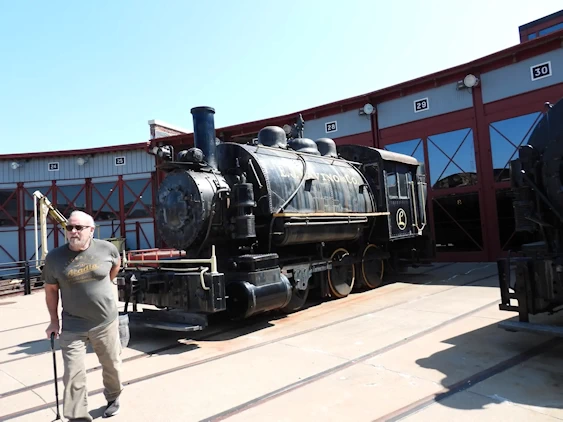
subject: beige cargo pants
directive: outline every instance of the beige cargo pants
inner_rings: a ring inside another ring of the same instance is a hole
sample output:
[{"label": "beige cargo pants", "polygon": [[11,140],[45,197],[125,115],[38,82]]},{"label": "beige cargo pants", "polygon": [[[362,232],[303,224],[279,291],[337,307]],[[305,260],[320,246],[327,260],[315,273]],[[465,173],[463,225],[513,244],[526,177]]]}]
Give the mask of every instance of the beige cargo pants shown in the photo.
[{"label": "beige cargo pants", "polygon": [[87,390],[87,381],[85,365],[85,360],[88,341],[92,346],[102,367],[102,374],[104,389],[104,396],[108,402],[116,399],[120,394],[123,388],[120,372],[121,362],[121,344],[119,336],[119,318],[116,318],[113,322],[103,327],[86,332],[62,332],[60,336],[60,343],[64,364],[64,371],[63,380],[64,384],[63,409],[63,415],[67,420],[76,421],[92,421],[92,416],[88,413]]}]

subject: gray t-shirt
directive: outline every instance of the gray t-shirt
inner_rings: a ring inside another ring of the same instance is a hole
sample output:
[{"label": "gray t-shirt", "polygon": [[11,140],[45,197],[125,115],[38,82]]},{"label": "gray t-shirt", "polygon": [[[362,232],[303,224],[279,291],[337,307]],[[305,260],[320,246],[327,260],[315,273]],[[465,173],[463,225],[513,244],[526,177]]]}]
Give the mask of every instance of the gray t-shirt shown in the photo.
[{"label": "gray t-shirt", "polygon": [[118,312],[114,291],[114,286],[110,279],[109,274],[112,267],[118,263],[119,253],[115,245],[105,240],[93,239],[87,250],[76,252],[71,250],[66,244],[52,250],[47,254],[42,273],[45,284],[58,284],[61,292],[62,304],[62,329],[66,331],[83,332],[108,324],[117,318]]}]

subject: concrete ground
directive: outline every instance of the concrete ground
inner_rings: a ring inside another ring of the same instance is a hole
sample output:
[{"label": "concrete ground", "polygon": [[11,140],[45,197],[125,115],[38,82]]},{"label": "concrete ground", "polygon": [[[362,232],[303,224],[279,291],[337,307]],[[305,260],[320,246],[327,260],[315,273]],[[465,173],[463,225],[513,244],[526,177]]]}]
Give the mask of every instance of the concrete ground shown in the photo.
[{"label": "concrete ground", "polygon": [[[222,324],[193,335],[132,328],[130,345],[123,351],[123,374],[125,381],[121,413],[111,419],[117,421],[312,421],[375,421],[382,420],[431,421],[472,421],[476,420],[545,421],[563,420],[563,340],[527,333],[511,333],[497,327],[498,321],[515,319],[515,313],[498,311],[499,294],[495,263],[442,264],[394,277],[391,283],[372,291],[355,293],[344,299],[313,303],[306,309],[288,316],[262,316],[234,326]],[[0,421],[53,421],[56,413],[52,355],[44,332],[48,320],[43,291],[31,295],[0,298]],[[94,418],[100,419],[105,405],[101,373],[96,355],[90,351],[87,356],[89,407]],[[563,316],[537,316],[535,320],[563,325]],[[56,350],[58,376],[62,375],[62,354]],[[59,391],[61,415],[63,384],[59,382]]]}]

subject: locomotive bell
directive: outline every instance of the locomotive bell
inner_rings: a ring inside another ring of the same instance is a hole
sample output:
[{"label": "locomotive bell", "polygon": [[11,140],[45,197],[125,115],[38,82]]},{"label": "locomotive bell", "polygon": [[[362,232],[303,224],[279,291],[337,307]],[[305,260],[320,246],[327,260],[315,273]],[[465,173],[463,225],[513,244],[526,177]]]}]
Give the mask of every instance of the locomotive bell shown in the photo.
[{"label": "locomotive bell", "polygon": [[182,162],[186,162],[201,163],[204,161],[204,155],[202,150],[194,147],[195,148],[191,148],[188,150],[184,150],[178,153],[178,161]]}]

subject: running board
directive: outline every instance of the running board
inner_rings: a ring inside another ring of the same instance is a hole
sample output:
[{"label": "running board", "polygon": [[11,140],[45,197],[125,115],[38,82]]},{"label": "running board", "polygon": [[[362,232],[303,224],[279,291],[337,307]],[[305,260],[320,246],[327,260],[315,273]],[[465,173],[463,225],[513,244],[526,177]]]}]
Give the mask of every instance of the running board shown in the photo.
[{"label": "running board", "polygon": [[539,334],[549,335],[557,337],[563,337],[563,327],[551,325],[530,323],[529,322],[509,321],[506,321],[499,323],[499,327],[512,332],[517,332],[519,331],[532,333]]},{"label": "running board", "polygon": [[142,312],[132,312],[128,313],[130,326],[132,325],[171,331],[184,332],[189,332],[200,331],[206,328],[208,324],[207,319],[204,315],[186,313],[175,311],[157,310],[145,310]]},{"label": "running board", "polygon": [[155,328],[155,329],[172,331],[181,332],[190,332],[201,331],[204,327],[198,325],[194,325],[178,323],[174,323],[163,321],[154,321],[144,320],[131,318],[130,324],[136,326],[141,326],[147,328]]}]

